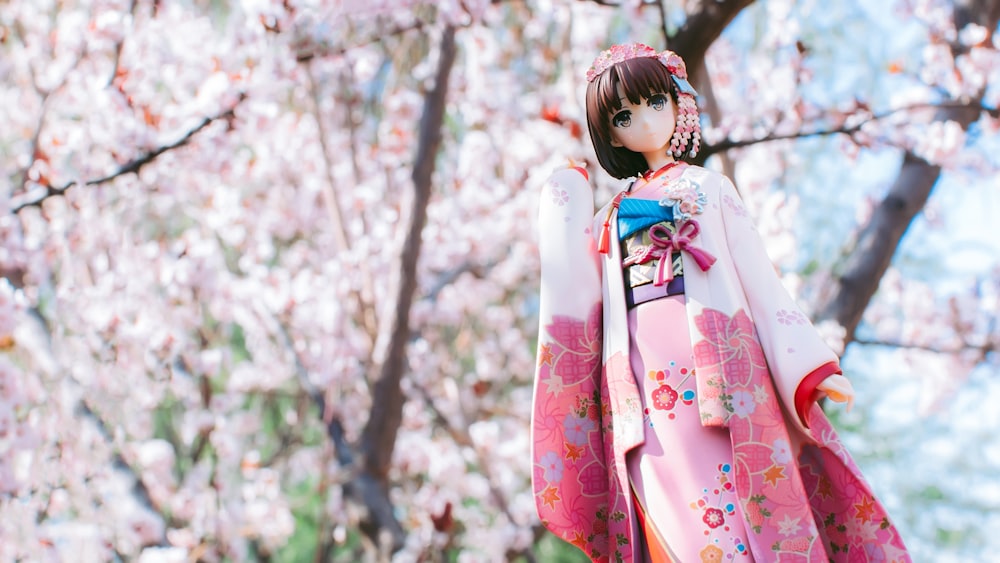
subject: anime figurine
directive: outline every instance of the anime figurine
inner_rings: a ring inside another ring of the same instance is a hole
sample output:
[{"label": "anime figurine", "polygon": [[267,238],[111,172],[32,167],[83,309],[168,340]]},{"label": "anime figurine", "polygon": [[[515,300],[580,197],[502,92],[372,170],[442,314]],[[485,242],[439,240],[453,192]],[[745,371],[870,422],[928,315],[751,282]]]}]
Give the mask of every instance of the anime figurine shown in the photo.
[{"label": "anime figurine", "polygon": [[540,206],[541,314],[532,421],[533,488],[539,515],[547,528],[584,551],[594,561],[798,561],[807,562],[910,561],[902,540],[815,400],[823,395],[851,404],[855,392],[840,370],[837,356],[828,348],[782,286],[734,186],[726,177],[683,161],[698,152],[700,137],[698,110],[682,59],[670,51],[659,53],[644,44],[628,44],[603,51],[587,74],[586,111],[591,138],[602,168],[618,179],[632,178],[625,189],[593,217],[593,197],[585,172],[575,167],[556,172],[544,186]]}]

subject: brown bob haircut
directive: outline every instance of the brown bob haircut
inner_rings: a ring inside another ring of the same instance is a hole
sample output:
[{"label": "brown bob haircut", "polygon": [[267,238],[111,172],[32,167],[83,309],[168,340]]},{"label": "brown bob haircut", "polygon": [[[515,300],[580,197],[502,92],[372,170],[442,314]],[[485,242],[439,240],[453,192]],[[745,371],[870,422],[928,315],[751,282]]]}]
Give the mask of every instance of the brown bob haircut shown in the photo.
[{"label": "brown bob haircut", "polygon": [[649,57],[637,57],[613,65],[588,84],[586,95],[586,115],[591,139],[600,164],[611,176],[621,179],[640,175],[648,170],[646,159],[640,154],[623,147],[612,147],[611,116],[623,107],[616,88],[621,84],[626,97],[631,103],[636,104],[656,93],[668,93],[676,108],[678,97],[677,88],[668,70],[658,59]]}]

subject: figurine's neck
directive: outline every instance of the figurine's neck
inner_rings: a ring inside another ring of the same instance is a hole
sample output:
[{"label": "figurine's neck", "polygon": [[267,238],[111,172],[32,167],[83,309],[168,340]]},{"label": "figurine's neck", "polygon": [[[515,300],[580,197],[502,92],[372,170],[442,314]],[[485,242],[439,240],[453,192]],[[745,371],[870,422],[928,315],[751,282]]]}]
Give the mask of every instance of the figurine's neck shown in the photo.
[{"label": "figurine's neck", "polygon": [[643,154],[650,171],[657,171],[666,166],[676,163],[674,157],[667,152],[661,149],[662,150],[651,151]]},{"label": "figurine's neck", "polygon": [[652,168],[640,176],[647,184],[651,182],[655,179],[667,175],[670,171],[684,163],[671,158],[666,160],[664,164],[654,169]]}]

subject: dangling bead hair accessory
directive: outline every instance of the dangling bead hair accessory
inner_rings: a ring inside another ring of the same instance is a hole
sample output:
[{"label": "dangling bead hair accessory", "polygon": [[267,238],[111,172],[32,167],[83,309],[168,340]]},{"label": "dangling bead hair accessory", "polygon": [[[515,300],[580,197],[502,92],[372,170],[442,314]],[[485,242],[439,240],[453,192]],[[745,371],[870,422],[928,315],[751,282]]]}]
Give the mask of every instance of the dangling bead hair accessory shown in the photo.
[{"label": "dangling bead hair accessory", "polygon": [[674,132],[670,142],[669,154],[676,158],[683,158],[687,152],[693,157],[700,150],[700,122],[697,107],[693,96],[679,95],[678,100],[678,112]]},{"label": "dangling bead hair accessory", "polygon": [[700,148],[700,125],[696,99],[697,93],[689,82],[685,64],[679,55],[669,50],[658,52],[651,47],[640,43],[614,45],[600,54],[588,70],[586,76],[587,82],[592,82],[603,73],[616,64],[636,58],[655,58],[667,69],[678,91],[677,101],[678,111],[674,133],[670,142],[669,154],[677,159],[686,156],[694,157]]}]

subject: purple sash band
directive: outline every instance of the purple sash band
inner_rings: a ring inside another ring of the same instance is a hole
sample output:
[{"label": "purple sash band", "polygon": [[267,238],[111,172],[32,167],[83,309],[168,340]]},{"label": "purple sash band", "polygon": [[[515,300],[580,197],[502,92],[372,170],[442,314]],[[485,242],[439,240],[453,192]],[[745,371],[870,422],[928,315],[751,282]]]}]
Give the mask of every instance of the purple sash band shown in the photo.
[{"label": "purple sash band", "polygon": [[676,276],[670,281],[658,286],[652,283],[648,283],[635,287],[626,287],[625,294],[627,308],[631,309],[637,305],[642,303],[660,298],[684,293],[684,280],[683,276]]}]

